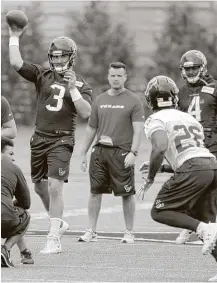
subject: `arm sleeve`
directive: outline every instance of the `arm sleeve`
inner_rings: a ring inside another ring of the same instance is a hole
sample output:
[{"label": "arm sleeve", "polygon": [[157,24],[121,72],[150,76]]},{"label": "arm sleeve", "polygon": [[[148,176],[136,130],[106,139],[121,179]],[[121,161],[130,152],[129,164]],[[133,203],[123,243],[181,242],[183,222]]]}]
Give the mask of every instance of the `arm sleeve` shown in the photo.
[{"label": "arm sleeve", "polygon": [[91,113],[88,124],[89,124],[89,126],[94,128],[98,128],[98,112],[97,103],[97,99],[93,102],[92,106]]},{"label": "arm sleeve", "polygon": [[17,201],[17,206],[21,207],[24,209],[29,209],[30,207],[31,202],[30,197],[30,192],[25,178],[21,170],[16,166],[16,170],[17,182],[15,193],[15,197]]},{"label": "arm sleeve", "polygon": [[13,114],[11,110],[10,104],[9,103],[6,99],[6,98],[2,96],[1,99],[1,125],[2,125],[14,119]]},{"label": "arm sleeve", "polygon": [[131,116],[132,122],[144,122],[145,118],[144,109],[142,103],[139,98],[136,101],[135,106],[134,104],[133,110]]},{"label": "arm sleeve", "polygon": [[84,99],[91,104],[92,104],[92,89],[90,85],[80,76],[76,74],[78,76],[78,80],[76,81],[75,86],[77,87],[83,98]]},{"label": "arm sleeve", "polygon": [[18,71],[17,71],[22,77],[31,82],[36,83],[38,81],[38,77],[41,75],[42,71],[42,67],[39,65],[33,64],[27,63],[29,62],[24,62],[20,70]]},{"label": "arm sleeve", "polygon": [[147,139],[151,139],[152,134],[156,131],[161,130],[166,131],[164,124],[161,120],[152,118],[153,117],[149,117],[146,121],[144,127],[145,134],[147,138]]}]

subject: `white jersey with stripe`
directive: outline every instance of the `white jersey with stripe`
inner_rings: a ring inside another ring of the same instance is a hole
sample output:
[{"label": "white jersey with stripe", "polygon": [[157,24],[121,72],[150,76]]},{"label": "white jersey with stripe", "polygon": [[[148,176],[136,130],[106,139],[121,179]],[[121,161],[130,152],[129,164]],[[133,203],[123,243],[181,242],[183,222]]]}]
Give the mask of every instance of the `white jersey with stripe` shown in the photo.
[{"label": "white jersey with stripe", "polygon": [[168,147],[166,152],[165,157],[173,169],[174,171],[182,165],[186,161],[192,158],[199,157],[214,157],[207,148],[206,149],[203,142],[204,138],[203,128],[201,125],[195,118],[188,114],[175,109],[163,109],[153,114],[146,120],[144,129],[147,138],[150,139],[153,133],[159,130],[162,130],[166,132],[168,139]]}]

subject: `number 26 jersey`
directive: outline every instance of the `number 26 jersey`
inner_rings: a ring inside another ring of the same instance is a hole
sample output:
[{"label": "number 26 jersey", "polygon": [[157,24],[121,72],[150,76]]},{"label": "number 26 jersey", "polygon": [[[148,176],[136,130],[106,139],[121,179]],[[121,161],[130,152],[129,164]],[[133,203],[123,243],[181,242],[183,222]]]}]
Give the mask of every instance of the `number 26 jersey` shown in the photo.
[{"label": "number 26 jersey", "polygon": [[203,144],[204,136],[203,129],[201,125],[197,120],[187,113],[185,113],[175,109],[165,109],[157,112],[153,114],[146,120],[144,129],[147,138],[151,139],[152,134],[156,131],[161,130],[165,131],[168,138],[168,147],[166,152],[165,157],[175,172],[184,162],[192,158],[199,157],[214,157],[214,155],[210,153],[210,151],[204,147],[204,142]]},{"label": "number 26 jersey", "polygon": [[[76,109],[70,95],[68,87],[68,83],[63,80],[63,76],[51,70],[47,70],[43,69],[40,65],[32,64],[24,62],[22,67],[18,72],[20,75],[29,81],[34,83],[36,88],[37,96],[36,129],[46,133],[53,132],[56,130],[69,131],[74,132],[75,128]],[[82,77],[76,74],[76,81],[75,85],[80,92],[83,98],[91,104],[91,94],[92,90],[90,86],[84,81]]]}]

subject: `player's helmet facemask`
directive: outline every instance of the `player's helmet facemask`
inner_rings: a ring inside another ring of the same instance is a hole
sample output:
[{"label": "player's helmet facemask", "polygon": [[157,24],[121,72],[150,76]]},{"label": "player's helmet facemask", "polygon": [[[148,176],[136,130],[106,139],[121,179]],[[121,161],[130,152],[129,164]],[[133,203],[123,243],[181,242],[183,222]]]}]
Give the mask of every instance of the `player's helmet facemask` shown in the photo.
[{"label": "player's helmet facemask", "polygon": [[145,96],[148,106],[153,110],[168,108],[172,107],[177,108],[178,104],[178,91],[179,91],[175,83],[171,78],[164,76],[157,76],[150,80],[145,91]]},{"label": "player's helmet facemask", "polygon": [[[188,83],[193,84],[197,83],[199,79],[203,80],[207,72],[207,62],[206,58],[203,53],[197,50],[190,50],[183,54],[180,61],[181,76],[186,80],[187,80]],[[196,70],[196,74],[195,72],[190,74],[188,70],[190,69],[194,70]]]},{"label": "player's helmet facemask", "polygon": [[75,65],[75,61],[77,54],[77,47],[74,41],[71,39],[67,37],[57,37],[52,41],[48,50],[48,57],[51,70],[55,70],[58,73],[63,73],[69,69],[70,67]]}]

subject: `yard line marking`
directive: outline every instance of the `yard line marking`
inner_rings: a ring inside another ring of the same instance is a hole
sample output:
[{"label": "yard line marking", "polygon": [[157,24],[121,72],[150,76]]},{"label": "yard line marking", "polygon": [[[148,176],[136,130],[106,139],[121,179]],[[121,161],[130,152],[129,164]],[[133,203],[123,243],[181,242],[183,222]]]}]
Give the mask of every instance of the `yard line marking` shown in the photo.
[{"label": "yard line marking", "polygon": [[[171,240],[157,239],[149,238],[137,237],[136,236],[135,241],[149,242],[162,243],[169,243],[174,245],[174,243],[177,247],[184,246],[175,244],[175,240]],[[122,240],[122,236],[117,236],[123,233],[113,232],[109,233],[108,231],[108,234],[114,234],[111,236],[102,235],[98,234],[98,239],[118,240]],[[27,231],[26,235],[31,236],[35,236],[35,235],[39,236],[43,236],[48,234],[47,230],[31,230]],[[65,236],[70,235],[77,236],[83,233],[80,231],[76,231],[68,230]],[[194,245],[199,246],[197,245],[202,245],[202,241],[194,241],[190,242],[186,242],[185,245]],[[152,234],[152,232],[146,232],[142,233],[143,232],[139,233],[142,235],[143,234],[151,235]],[[165,232],[168,234],[178,234],[178,232]],[[164,234],[164,232],[153,232],[153,235],[154,234]],[[131,245],[135,245],[133,244],[128,244]]]}]

